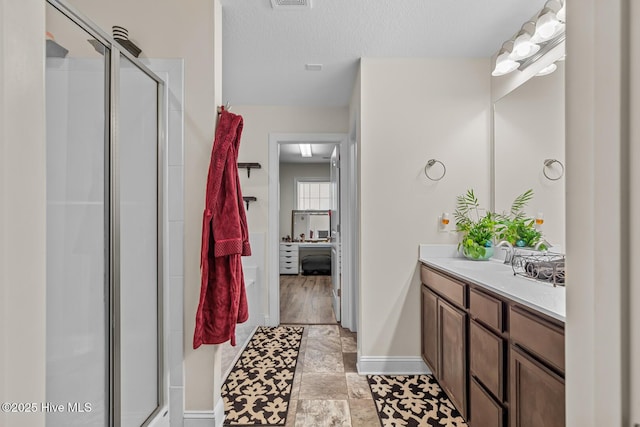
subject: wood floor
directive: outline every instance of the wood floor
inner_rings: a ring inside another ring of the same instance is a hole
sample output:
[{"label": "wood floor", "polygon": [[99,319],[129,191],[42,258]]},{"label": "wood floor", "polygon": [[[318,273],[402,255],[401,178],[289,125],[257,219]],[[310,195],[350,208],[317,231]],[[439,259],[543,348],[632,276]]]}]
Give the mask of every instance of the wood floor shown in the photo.
[{"label": "wood floor", "polygon": [[322,276],[282,275],[280,278],[280,320],[281,324],[294,324],[298,323],[309,324],[327,324],[336,323],[336,319],[332,307],[332,289],[331,276]]}]

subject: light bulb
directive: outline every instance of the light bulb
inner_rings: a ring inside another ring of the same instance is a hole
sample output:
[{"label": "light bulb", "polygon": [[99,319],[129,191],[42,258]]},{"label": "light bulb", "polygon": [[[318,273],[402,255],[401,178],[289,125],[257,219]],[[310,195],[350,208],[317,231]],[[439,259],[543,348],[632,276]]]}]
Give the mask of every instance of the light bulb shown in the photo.
[{"label": "light bulb", "polygon": [[519,63],[515,61],[509,57],[510,53],[505,51],[497,57],[495,67],[492,73],[493,76],[501,76],[509,73],[515,70],[519,67]]},{"label": "light bulb", "polygon": [[550,40],[557,35],[564,29],[564,25],[558,19],[556,15],[553,11],[548,11],[539,17],[536,23],[536,28],[532,41],[538,43]]},{"label": "light bulb", "polygon": [[524,33],[516,37],[510,58],[514,60],[519,60],[527,58],[535,54],[540,50],[540,46],[536,44],[531,41],[531,35],[527,33]]}]

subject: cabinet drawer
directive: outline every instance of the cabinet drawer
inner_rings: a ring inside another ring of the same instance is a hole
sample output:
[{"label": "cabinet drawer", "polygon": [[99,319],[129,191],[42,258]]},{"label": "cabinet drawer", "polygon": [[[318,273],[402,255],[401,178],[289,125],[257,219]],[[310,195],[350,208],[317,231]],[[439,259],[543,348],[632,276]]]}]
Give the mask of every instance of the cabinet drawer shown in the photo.
[{"label": "cabinet drawer", "polygon": [[477,383],[475,379],[472,379],[470,383],[470,425],[473,427],[502,427],[504,424],[504,410],[499,404],[495,402],[493,398]]},{"label": "cabinet drawer", "polygon": [[436,272],[423,265],[421,267],[421,278],[422,282],[439,294],[441,295],[456,305],[462,308],[466,308],[465,289],[466,285],[462,283],[455,281]]},{"label": "cabinet drawer", "polygon": [[510,320],[509,327],[511,340],[516,343],[529,350],[555,367],[563,372],[565,368],[564,341],[564,332],[562,328],[523,309],[517,306],[515,307],[510,307]]},{"label": "cabinet drawer", "polygon": [[469,298],[469,306],[471,316],[497,331],[502,332],[504,324],[503,321],[503,302],[497,299],[475,289],[470,289]]},{"label": "cabinet drawer", "polygon": [[281,264],[280,269],[280,274],[298,274],[298,266],[282,266]]},{"label": "cabinet drawer", "polygon": [[503,339],[497,336],[473,320],[470,323],[470,366],[471,374],[475,376],[484,386],[500,400],[504,400],[504,368],[505,364],[504,355],[504,351],[505,345]]},{"label": "cabinet drawer", "polygon": [[280,260],[298,260],[299,258],[297,253],[294,254],[282,253],[280,255]]},{"label": "cabinet drawer", "polygon": [[281,258],[280,262],[280,266],[283,267],[297,267],[298,265],[298,261],[296,260],[282,260]]}]

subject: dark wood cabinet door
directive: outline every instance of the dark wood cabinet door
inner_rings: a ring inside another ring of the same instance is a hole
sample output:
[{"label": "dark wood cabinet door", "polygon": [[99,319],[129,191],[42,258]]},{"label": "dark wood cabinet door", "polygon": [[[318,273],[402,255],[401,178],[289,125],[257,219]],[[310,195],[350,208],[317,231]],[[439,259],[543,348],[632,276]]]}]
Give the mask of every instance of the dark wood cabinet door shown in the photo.
[{"label": "dark wood cabinet door", "polygon": [[466,313],[450,305],[442,299],[438,299],[439,351],[439,365],[438,370],[440,383],[464,418],[467,419],[467,380],[468,376],[467,365],[466,324]]},{"label": "dark wood cabinet door", "polygon": [[425,363],[429,366],[436,377],[438,376],[437,364],[438,364],[437,356],[438,352],[437,311],[437,297],[434,293],[424,286],[422,286],[422,308],[421,313],[422,321],[422,356]]},{"label": "dark wood cabinet door", "polygon": [[562,378],[516,347],[511,345],[510,354],[510,427],[565,427],[565,386]]},{"label": "dark wood cabinet door", "polygon": [[470,372],[496,397],[502,402],[504,399],[504,367],[505,363],[504,352],[505,345],[504,340],[473,320],[470,320],[470,336],[469,340],[470,350]]},{"label": "dark wood cabinet door", "polygon": [[504,411],[501,405],[496,402],[480,385],[473,377],[470,383],[470,423],[471,427],[504,427]]}]

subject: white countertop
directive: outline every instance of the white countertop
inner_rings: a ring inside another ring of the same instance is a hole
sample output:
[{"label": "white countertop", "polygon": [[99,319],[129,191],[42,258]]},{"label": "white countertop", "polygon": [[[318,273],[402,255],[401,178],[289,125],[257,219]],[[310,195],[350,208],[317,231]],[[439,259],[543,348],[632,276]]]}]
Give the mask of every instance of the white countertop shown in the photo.
[{"label": "white countertop", "polygon": [[[505,264],[496,257],[486,261],[475,261],[466,259],[457,253],[455,245],[420,245],[419,261],[429,266],[434,267],[510,299],[514,301],[564,322],[566,317],[566,298],[565,287],[561,286],[554,287],[551,283],[542,282],[515,275],[510,265]],[[500,255],[502,251],[496,250],[496,256]]]}]

